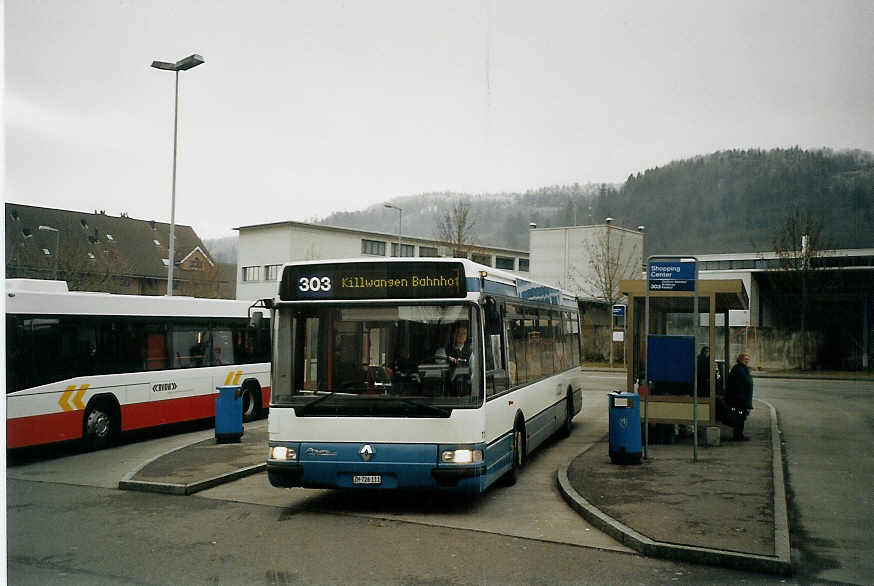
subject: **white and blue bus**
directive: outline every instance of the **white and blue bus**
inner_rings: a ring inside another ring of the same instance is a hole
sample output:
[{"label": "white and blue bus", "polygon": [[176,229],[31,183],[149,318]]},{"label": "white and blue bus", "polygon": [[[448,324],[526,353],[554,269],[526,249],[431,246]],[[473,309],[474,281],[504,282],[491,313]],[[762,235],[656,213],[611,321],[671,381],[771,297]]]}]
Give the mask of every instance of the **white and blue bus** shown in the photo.
[{"label": "white and blue bus", "polygon": [[569,435],[573,418],[582,408],[579,311],[576,298],[555,288],[530,282],[513,274],[461,259],[354,259],[284,264],[277,297],[272,300],[274,338],[267,469],[270,483],[278,487],[404,489],[441,489],[478,494],[502,477],[511,485],[531,452],[552,434]]}]

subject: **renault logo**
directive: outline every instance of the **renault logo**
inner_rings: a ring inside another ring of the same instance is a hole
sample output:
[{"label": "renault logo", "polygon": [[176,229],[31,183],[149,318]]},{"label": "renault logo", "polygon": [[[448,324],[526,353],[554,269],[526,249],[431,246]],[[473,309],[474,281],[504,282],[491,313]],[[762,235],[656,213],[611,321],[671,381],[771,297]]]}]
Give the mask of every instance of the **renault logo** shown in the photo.
[{"label": "renault logo", "polygon": [[364,446],[359,450],[359,454],[364,461],[370,461],[371,458],[374,452],[373,448],[369,444]]}]

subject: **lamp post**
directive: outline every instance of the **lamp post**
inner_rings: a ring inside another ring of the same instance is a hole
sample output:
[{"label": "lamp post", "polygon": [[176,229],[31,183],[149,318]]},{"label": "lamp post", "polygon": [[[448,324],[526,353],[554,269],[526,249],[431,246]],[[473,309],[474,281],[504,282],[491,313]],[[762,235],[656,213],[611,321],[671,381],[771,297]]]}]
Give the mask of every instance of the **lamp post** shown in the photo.
[{"label": "lamp post", "polygon": [[613,281],[613,274],[611,265],[610,236],[610,229],[613,217],[606,217],[605,222],[607,227],[606,230],[605,273],[605,283],[609,290],[609,296],[610,300],[609,304],[610,318],[609,353],[609,366],[612,370],[613,364],[613,357],[614,353],[613,346],[613,335],[614,321],[612,307],[614,302],[613,295],[614,284]]},{"label": "lamp post", "polygon": [[179,72],[188,70],[205,62],[201,56],[194,54],[173,63],[158,61],[153,61],[151,67],[175,72],[175,102],[174,109],[173,150],[171,200],[171,216],[169,240],[168,265],[168,277],[167,296],[173,296],[173,275],[175,263],[175,214],[176,180],[178,125],[179,79]]},{"label": "lamp post", "polygon": [[646,267],[645,242],[645,226],[640,224],[637,228],[641,235],[641,263],[642,269],[644,273],[644,278],[646,278],[646,273],[647,269]]},{"label": "lamp post", "polygon": [[57,280],[57,268],[58,264],[59,244],[59,230],[53,227],[45,225],[38,226],[38,230],[46,232],[54,232],[56,239],[56,245],[54,253],[54,267],[53,271],[54,275],[52,279]]},{"label": "lamp post", "polygon": [[384,203],[384,207],[392,209],[396,209],[399,213],[398,243],[398,247],[397,254],[398,257],[402,256],[401,251],[401,245],[402,223],[402,216],[403,210],[399,207],[390,203]]}]

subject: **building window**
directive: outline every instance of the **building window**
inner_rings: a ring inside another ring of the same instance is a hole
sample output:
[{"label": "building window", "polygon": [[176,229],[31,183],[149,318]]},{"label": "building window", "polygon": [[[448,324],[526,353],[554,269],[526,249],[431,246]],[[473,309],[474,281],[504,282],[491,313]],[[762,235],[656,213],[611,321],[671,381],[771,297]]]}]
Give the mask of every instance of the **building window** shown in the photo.
[{"label": "building window", "polygon": [[391,248],[391,257],[414,257],[414,245],[400,244],[400,254],[398,254],[398,243],[392,243]]},{"label": "building window", "polygon": [[503,257],[497,256],[495,266],[499,269],[512,270],[515,268],[514,263],[514,258],[508,257]]},{"label": "building window", "polygon": [[439,257],[439,253],[437,248],[435,247],[419,246],[419,257]]},{"label": "building window", "polygon": [[362,239],[362,254],[374,255],[381,256],[385,256],[386,251],[386,247],[385,242]]},{"label": "building window", "polygon": [[259,272],[260,267],[256,266],[248,266],[242,268],[242,272],[243,282],[251,282],[258,281],[260,277]]},{"label": "building window", "polygon": [[453,257],[458,258],[467,258],[467,252],[463,250],[456,249],[454,250],[453,251]]},{"label": "building window", "polygon": [[529,259],[525,259],[521,258],[519,260],[519,271],[522,272],[528,272],[529,270]]},{"label": "building window", "polygon": [[471,258],[472,261],[483,265],[491,266],[491,255],[486,254],[472,253]]},{"label": "building window", "polygon": [[271,265],[265,265],[265,281],[278,281],[281,265],[277,264]]}]

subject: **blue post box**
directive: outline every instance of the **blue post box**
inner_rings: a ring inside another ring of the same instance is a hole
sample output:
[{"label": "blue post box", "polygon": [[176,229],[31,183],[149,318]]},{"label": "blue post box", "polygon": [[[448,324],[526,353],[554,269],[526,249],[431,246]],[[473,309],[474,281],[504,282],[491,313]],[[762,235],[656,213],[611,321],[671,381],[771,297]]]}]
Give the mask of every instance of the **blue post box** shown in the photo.
[{"label": "blue post box", "polygon": [[217,443],[228,442],[239,442],[243,434],[242,413],[242,398],[239,386],[218,386],[219,395],[216,399],[215,433]]},{"label": "blue post box", "polygon": [[619,392],[615,391],[608,394],[609,404],[609,454],[611,462],[615,464],[631,463],[635,464],[640,463],[642,449],[639,395],[634,393]]}]

